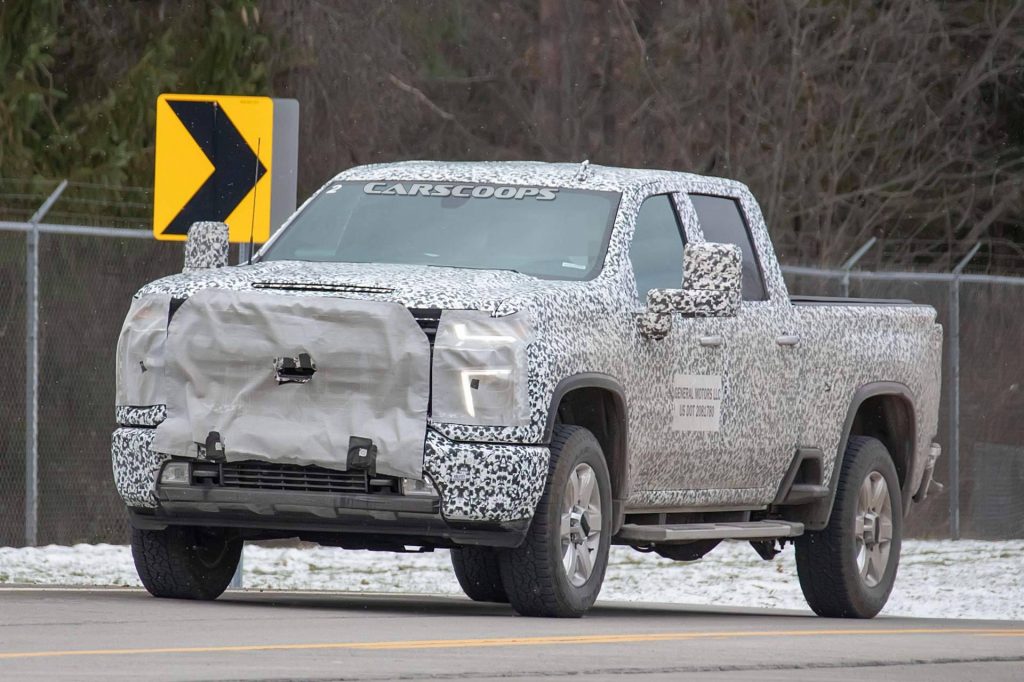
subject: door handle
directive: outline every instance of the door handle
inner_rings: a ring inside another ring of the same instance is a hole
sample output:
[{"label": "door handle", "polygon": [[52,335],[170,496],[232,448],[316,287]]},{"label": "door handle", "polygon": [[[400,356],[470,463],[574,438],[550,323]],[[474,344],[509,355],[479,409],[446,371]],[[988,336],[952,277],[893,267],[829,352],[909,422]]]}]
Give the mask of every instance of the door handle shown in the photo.
[{"label": "door handle", "polygon": [[801,340],[801,336],[794,334],[789,334],[785,335],[781,335],[776,338],[776,343],[780,346],[795,346],[799,344]]},{"label": "door handle", "polygon": [[703,336],[699,337],[699,342],[702,347],[719,347],[723,345],[723,337],[719,335],[713,335],[709,336]]}]

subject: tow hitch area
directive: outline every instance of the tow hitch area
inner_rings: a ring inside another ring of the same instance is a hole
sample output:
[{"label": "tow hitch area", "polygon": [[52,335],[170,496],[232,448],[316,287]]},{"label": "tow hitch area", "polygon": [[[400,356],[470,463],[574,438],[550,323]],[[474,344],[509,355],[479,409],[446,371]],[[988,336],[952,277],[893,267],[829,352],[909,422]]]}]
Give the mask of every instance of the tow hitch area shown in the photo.
[{"label": "tow hitch area", "polygon": [[347,464],[349,470],[365,470],[371,474],[375,474],[376,464],[377,448],[371,439],[352,436],[349,440]]}]

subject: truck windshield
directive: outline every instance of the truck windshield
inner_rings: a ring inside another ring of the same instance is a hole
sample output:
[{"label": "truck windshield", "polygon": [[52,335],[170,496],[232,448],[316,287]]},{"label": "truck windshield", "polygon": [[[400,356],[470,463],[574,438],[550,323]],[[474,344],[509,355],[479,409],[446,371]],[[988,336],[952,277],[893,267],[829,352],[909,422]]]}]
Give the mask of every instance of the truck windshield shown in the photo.
[{"label": "truck windshield", "polygon": [[376,182],[335,182],[309,203],[267,250],[261,260],[285,260],[414,264],[481,269],[511,270],[540,278],[582,280],[595,276],[600,269],[620,195],[616,192],[490,184],[380,181]]}]

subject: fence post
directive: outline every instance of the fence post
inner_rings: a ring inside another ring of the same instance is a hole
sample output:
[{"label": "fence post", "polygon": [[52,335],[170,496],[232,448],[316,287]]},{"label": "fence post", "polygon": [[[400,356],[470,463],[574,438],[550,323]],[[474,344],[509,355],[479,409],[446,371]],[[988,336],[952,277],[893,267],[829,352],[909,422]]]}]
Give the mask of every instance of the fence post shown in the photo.
[{"label": "fence post", "polygon": [[950,535],[953,540],[959,540],[961,535],[960,520],[960,372],[959,360],[960,324],[959,318],[960,306],[960,277],[964,269],[980,249],[981,242],[977,242],[963,259],[957,263],[952,272],[954,276],[950,284],[949,311],[949,338],[947,342],[949,358],[949,429],[950,433],[949,454],[949,485],[950,489],[949,510]]},{"label": "fence post", "polygon": [[38,275],[39,223],[64,191],[69,183],[65,178],[53,191],[30,218],[30,228],[26,233],[26,301],[26,427],[25,478],[25,543],[30,546],[36,546],[38,537],[38,364],[39,279]]},{"label": "fence post", "polygon": [[960,285],[959,278],[955,278],[950,283],[948,307],[949,311],[948,319],[949,333],[947,342],[949,373],[948,385],[949,395],[949,483],[950,494],[949,501],[949,526],[951,538],[955,540],[960,539],[960,530],[959,459],[959,309],[959,293]]},{"label": "fence post", "polygon": [[873,236],[855,252],[847,261],[842,264],[841,269],[843,271],[842,284],[842,297],[849,297],[850,276],[850,272],[854,266],[871,248],[877,241],[877,237]]}]

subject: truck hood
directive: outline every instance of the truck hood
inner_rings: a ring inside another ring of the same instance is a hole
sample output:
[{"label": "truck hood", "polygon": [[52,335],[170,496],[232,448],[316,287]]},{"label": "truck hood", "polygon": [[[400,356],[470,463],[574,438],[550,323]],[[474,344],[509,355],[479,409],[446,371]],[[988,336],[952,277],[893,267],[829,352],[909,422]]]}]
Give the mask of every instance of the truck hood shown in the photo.
[{"label": "truck hood", "polygon": [[271,261],[260,263],[172,275],[155,281],[143,287],[136,295],[165,294],[184,299],[204,289],[255,290],[303,296],[318,295],[395,302],[411,308],[471,309],[487,311],[499,315],[509,314],[519,309],[509,301],[522,300],[542,287],[569,287],[580,283],[542,280],[510,271],[485,270],[417,265],[363,263],[324,263],[300,261]]}]

